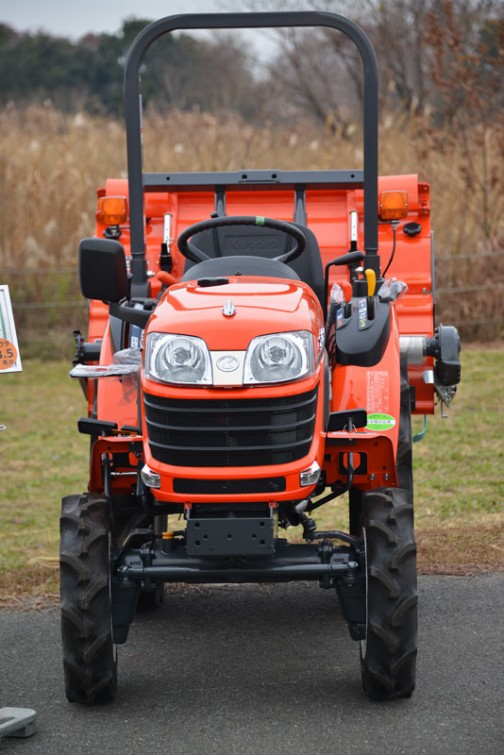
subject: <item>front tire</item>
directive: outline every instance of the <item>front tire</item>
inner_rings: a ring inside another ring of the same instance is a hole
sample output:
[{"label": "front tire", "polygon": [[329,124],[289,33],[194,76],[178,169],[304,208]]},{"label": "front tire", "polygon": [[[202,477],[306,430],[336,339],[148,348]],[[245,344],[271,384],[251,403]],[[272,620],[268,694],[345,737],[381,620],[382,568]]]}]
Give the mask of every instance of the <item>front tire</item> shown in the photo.
[{"label": "front tire", "polygon": [[413,526],[413,505],[411,491],[398,488],[372,490],[363,496],[363,528],[366,568],[366,638],[361,644],[361,665],[363,690],[373,700],[384,700],[411,696],[415,686],[415,671],[417,648],[417,598],[416,549]]},{"label": "front tire", "polygon": [[61,618],[65,687],[66,695],[69,701],[89,704],[104,703],[114,699],[117,686],[117,670],[112,635],[112,619],[110,585],[110,542],[109,508],[107,499],[89,495],[73,495],[63,498],[60,522],[60,560]]}]

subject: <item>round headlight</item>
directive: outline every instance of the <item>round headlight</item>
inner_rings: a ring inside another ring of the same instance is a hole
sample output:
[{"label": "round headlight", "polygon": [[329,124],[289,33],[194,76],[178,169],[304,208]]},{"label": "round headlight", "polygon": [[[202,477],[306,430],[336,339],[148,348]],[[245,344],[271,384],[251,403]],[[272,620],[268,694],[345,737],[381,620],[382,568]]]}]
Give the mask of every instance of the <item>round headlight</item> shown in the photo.
[{"label": "round headlight", "polygon": [[251,342],[246,357],[244,383],[267,383],[284,382],[298,379],[310,373],[313,369],[313,340],[311,334],[305,331],[277,334],[258,337]]},{"label": "round headlight", "polygon": [[211,370],[209,353],[205,343],[201,338],[157,333],[150,333],[147,339],[146,360],[146,371],[148,376],[156,381],[189,384],[211,384]]}]

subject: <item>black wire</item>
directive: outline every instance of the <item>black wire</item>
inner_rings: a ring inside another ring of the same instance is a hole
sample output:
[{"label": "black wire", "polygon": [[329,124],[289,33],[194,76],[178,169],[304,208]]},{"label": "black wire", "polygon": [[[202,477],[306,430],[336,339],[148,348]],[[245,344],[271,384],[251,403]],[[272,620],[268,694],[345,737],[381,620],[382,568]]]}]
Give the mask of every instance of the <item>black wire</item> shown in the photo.
[{"label": "black wire", "polygon": [[326,347],[329,357],[329,362],[331,367],[334,367],[336,363],[336,323],[337,305],[331,301],[326,327]]},{"label": "black wire", "polygon": [[382,274],[383,279],[384,278],[391,265],[394,258],[395,253],[396,249],[397,231],[397,222],[392,221],[393,235],[393,244],[390,258]]}]

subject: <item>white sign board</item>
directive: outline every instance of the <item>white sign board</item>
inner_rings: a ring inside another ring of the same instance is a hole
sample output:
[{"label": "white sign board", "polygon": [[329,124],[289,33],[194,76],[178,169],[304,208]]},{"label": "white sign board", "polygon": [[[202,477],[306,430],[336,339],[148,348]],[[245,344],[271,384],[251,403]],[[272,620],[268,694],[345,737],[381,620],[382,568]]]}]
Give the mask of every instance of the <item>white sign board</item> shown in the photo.
[{"label": "white sign board", "polygon": [[19,351],[8,285],[0,285],[0,374],[11,372],[18,372],[22,370],[21,360]]}]

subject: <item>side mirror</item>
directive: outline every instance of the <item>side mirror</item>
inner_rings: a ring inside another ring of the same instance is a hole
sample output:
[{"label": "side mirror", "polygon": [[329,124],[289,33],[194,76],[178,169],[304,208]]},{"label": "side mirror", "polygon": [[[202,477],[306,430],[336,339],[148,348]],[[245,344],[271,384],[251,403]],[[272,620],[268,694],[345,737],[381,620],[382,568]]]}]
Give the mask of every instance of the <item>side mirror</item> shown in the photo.
[{"label": "side mirror", "polygon": [[84,238],[79,245],[79,271],[81,292],[85,298],[100,300],[108,302],[119,302],[127,296],[129,285],[125,254],[122,244],[114,240],[94,238]]}]

